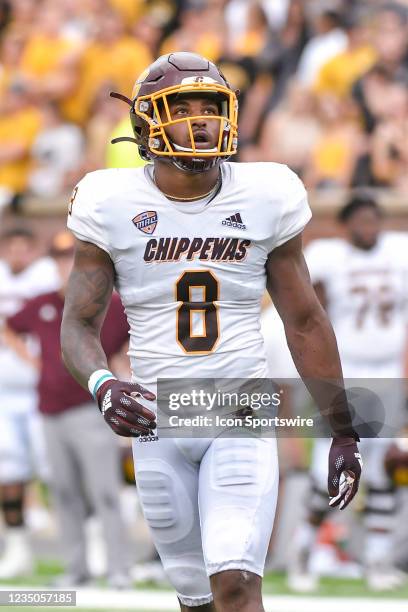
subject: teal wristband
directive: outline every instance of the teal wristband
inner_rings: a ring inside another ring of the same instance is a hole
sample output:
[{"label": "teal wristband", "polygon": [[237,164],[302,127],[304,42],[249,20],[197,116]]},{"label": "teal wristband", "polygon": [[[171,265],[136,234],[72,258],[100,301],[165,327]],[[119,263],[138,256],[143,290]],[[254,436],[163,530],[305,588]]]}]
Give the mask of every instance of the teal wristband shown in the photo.
[{"label": "teal wristband", "polygon": [[90,392],[94,399],[96,399],[96,394],[101,385],[106,381],[110,379],[113,380],[117,380],[115,376],[109,370],[101,369],[94,372],[91,375],[88,381],[88,388]]},{"label": "teal wristband", "polygon": [[102,383],[109,379],[112,379],[112,376],[107,374],[105,374],[99,378],[94,387],[92,394],[94,398],[95,400],[96,398],[96,394]]}]

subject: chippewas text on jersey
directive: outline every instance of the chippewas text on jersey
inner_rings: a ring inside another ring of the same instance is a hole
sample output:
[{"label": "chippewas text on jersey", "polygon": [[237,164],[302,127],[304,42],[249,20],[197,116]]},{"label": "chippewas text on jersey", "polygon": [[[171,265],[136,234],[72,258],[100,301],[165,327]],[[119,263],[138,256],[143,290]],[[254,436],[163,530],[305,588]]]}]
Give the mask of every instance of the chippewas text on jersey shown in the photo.
[{"label": "chippewas text on jersey", "polygon": [[192,238],[184,237],[165,237],[167,238],[151,239],[146,244],[144,255],[144,261],[148,263],[156,261],[168,262],[179,261],[182,259],[189,261],[196,259],[204,261],[222,261],[239,262],[244,260],[251,245],[251,240],[242,240],[235,238],[205,238],[196,237]]}]

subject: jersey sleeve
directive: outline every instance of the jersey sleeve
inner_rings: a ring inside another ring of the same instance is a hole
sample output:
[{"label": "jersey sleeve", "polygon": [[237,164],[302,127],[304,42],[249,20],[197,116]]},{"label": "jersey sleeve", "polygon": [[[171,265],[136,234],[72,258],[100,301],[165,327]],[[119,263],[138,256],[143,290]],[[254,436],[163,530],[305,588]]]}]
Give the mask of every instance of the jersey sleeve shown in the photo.
[{"label": "jersey sleeve", "polygon": [[96,173],[89,173],[83,178],[74,189],[70,200],[67,224],[67,226],[78,239],[92,243],[110,254],[106,230],[103,223],[102,214],[103,194],[95,176]]},{"label": "jersey sleeve", "polygon": [[320,240],[315,240],[308,245],[304,250],[304,255],[309,271],[311,279],[313,284],[322,283],[326,283],[331,273],[329,265],[332,260],[324,241]]},{"label": "jersey sleeve", "polygon": [[287,168],[288,175],[283,194],[284,201],[283,202],[282,211],[278,226],[278,230],[274,242],[274,248],[278,247],[297,235],[302,231],[311,218],[312,214],[308,202],[306,190],[302,182],[294,172]]}]

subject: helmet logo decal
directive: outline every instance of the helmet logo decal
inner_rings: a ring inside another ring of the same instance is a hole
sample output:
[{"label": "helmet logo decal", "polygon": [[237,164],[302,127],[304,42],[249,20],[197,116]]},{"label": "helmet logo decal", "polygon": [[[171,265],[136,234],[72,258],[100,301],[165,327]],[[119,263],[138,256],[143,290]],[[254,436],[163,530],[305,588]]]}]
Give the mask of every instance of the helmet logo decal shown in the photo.
[{"label": "helmet logo decal", "polygon": [[151,235],[154,231],[157,225],[158,220],[158,216],[156,211],[145,211],[135,216],[132,220],[136,228],[143,232],[143,233]]},{"label": "helmet logo decal", "polygon": [[186,77],[181,80],[181,84],[183,85],[190,84],[202,83],[209,84],[218,83],[213,78],[206,76],[197,76],[199,75],[195,76]]},{"label": "helmet logo decal", "polygon": [[149,74],[149,68],[147,68],[140,74],[135,83],[132,93],[132,99],[134,99],[137,95],[138,94],[142,84]]}]

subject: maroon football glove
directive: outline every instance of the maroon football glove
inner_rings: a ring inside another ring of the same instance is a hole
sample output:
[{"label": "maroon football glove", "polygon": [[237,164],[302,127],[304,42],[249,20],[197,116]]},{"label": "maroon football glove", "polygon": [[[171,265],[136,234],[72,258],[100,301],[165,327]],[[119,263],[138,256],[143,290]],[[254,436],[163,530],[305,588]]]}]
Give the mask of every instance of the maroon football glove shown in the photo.
[{"label": "maroon football glove", "polygon": [[137,384],[110,379],[103,383],[97,391],[96,396],[99,408],[105,420],[116,434],[127,437],[137,437],[141,435],[150,435],[156,427],[155,414],[136,400],[141,397],[148,401],[152,401],[156,399],[156,395]]},{"label": "maroon football glove", "polygon": [[351,502],[358,490],[362,467],[362,459],[355,439],[350,437],[334,437],[332,443],[329,455],[329,465],[328,488],[330,498],[329,505],[332,507],[339,506],[340,509],[344,509]]}]

